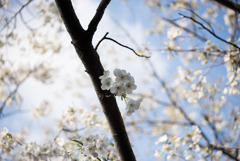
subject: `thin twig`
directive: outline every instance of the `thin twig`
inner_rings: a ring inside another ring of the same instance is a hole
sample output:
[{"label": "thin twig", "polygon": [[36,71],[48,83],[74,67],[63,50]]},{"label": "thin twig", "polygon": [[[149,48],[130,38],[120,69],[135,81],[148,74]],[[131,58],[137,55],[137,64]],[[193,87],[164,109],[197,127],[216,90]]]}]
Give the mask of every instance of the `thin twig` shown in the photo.
[{"label": "thin twig", "polygon": [[77,132],[82,130],[86,128],[75,129],[73,130],[71,129],[63,128],[62,131],[67,132]]},{"label": "thin twig", "polygon": [[18,90],[18,89],[23,82],[29,77],[31,73],[35,71],[36,70],[33,70],[29,71],[29,72],[18,84],[17,82],[15,89],[11,92],[10,93],[5,99],[2,104],[0,108],[0,116],[1,116],[5,106],[6,106],[7,101],[15,95]]},{"label": "thin twig", "polygon": [[100,44],[106,37],[109,33],[107,32],[104,36],[97,44],[95,48],[95,51],[97,51],[98,47]]},{"label": "thin twig", "polygon": [[0,30],[0,32],[3,31],[4,28],[8,26],[11,21],[16,18],[16,17],[26,6],[30,4],[33,0],[28,0],[16,13],[12,16]]},{"label": "thin twig", "polygon": [[150,58],[150,56],[140,55],[133,49],[127,46],[122,44],[115,40],[111,38],[107,37],[108,33],[108,31],[104,36],[98,43],[95,48],[96,51],[98,47],[103,40],[108,40],[112,41],[121,46],[130,50],[136,55],[140,57]]},{"label": "thin twig", "polygon": [[190,9],[186,9],[196,16],[201,20],[207,24],[210,28],[213,33],[215,33],[210,23],[208,22],[196,13],[192,10]]},{"label": "thin twig", "polygon": [[14,111],[12,112],[6,113],[0,116],[1,119],[3,119],[13,115],[25,113],[30,112],[27,110],[16,110],[18,111]]},{"label": "thin twig", "polygon": [[158,81],[159,81],[162,86],[166,91],[166,93],[172,104],[174,106],[178,109],[179,109],[181,113],[182,113],[184,117],[191,125],[195,125],[196,126],[200,129],[201,133],[202,136],[207,143],[210,144],[210,141],[207,136],[203,131],[201,127],[190,118],[186,113],[181,106],[179,106],[175,100],[173,98],[169,88],[167,87],[165,82],[161,79],[155,71],[156,71],[152,63],[149,60],[149,63],[152,69],[153,73],[153,74]]},{"label": "thin twig", "polygon": [[125,48],[126,48],[134,52],[134,54],[140,57],[150,58],[150,56],[140,55],[133,49],[125,45],[124,45],[113,39],[108,37],[105,37],[106,40],[110,40]]},{"label": "thin twig", "polygon": [[214,137],[215,137],[215,141],[218,143],[219,142],[219,138],[216,127],[215,127],[213,123],[211,123],[208,116],[206,114],[203,118],[206,120],[210,128],[212,129]]},{"label": "thin twig", "polygon": [[175,26],[176,27],[180,28],[189,33],[195,36],[195,37],[200,39],[200,40],[205,42],[206,40],[207,42],[207,39],[199,35],[193,31],[185,27],[183,27],[179,25],[172,20],[166,19],[167,18],[163,18],[161,19]]},{"label": "thin twig", "polygon": [[27,28],[31,31],[33,31],[35,30],[31,28],[25,20],[23,16],[22,17],[22,13],[19,13],[21,19],[23,23],[26,27]]},{"label": "thin twig", "polygon": [[180,12],[179,15],[184,16],[182,17],[187,18],[200,25],[201,26],[211,34],[218,39],[222,41],[235,47],[240,50],[240,47],[239,47],[233,43],[231,42],[229,42],[220,37],[210,30],[205,26],[201,23],[193,18],[182,14]]},{"label": "thin twig", "polygon": [[[210,144],[210,147],[211,149],[220,150],[226,155],[232,159],[236,161],[239,161],[238,157],[233,155],[233,153],[232,155],[230,150],[233,150],[231,149],[220,146],[214,145],[215,144]],[[235,150],[237,153],[239,151],[239,147],[238,146]]]},{"label": "thin twig", "polygon": [[154,126],[158,125],[156,126],[161,126],[161,124],[172,125],[187,126],[192,126],[190,123],[186,122],[173,121],[169,120],[153,120],[155,121],[149,120],[144,119],[142,120],[136,120],[125,123],[128,125],[132,125],[136,123],[144,123],[142,124],[147,123],[150,125]]}]

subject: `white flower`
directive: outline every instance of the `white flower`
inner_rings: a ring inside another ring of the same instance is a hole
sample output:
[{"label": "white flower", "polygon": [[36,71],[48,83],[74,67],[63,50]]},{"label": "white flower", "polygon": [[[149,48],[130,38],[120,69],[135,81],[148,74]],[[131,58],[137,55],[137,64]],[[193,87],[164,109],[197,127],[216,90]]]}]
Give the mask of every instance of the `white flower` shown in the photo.
[{"label": "white flower", "polygon": [[109,90],[112,86],[112,79],[109,77],[105,78],[104,77],[101,81],[102,84],[101,89],[104,90]]},{"label": "white flower", "polygon": [[118,157],[119,156],[117,150],[114,148],[110,146],[108,146],[110,147],[106,150],[109,151],[109,156],[110,160],[113,159],[111,160],[116,160]]},{"label": "white flower", "polygon": [[160,150],[155,150],[154,156],[159,159],[161,158],[161,154]]},{"label": "white flower", "polygon": [[137,100],[136,101],[131,99],[128,101],[126,109],[126,114],[129,116],[135,111],[138,109],[139,109],[140,103],[142,102],[142,98],[141,98]]},{"label": "white flower", "polygon": [[167,135],[163,135],[163,136],[159,138],[157,142],[154,144],[159,144],[164,142],[168,140],[168,136]]},{"label": "white flower", "polygon": [[94,136],[89,134],[86,134],[86,135],[80,138],[80,139],[84,146],[85,146],[92,142],[94,138]]},{"label": "white flower", "polygon": [[192,128],[194,132],[195,133],[200,134],[201,132],[201,131],[198,126],[194,125]]},{"label": "white flower", "polygon": [[110,74],[109,70],[105,70],[107,71],[104,71],[103,75],[98,78],[103,79],[104,79],[108,77],[109,77],[109,72]]},{"label": "white flower", "polygon": [[185,160],[194,160],[194,155],[193,157],[190,153],[189,155],[189,152],[185,150],[184,153]]},{"label": "white flower", "polygon": [[8,133],[8,129],[5,127],[1,129],[0,132],[0,139],[1,139]]},{"label": "white flower", "polygon": [[95,158],[103,156],[107,153],[107,154],[111,152],[109,151],[108,150],[109,146],[113,147],[111,146],[113,145],[109,145],[109,140],[103,135],[96,135],[86,134],[80,138],[81,143],[82,141],[81,150],[85,157],[91,157]]},{"label": "white flower", "polygon": [[198,143],[201,139],[202,138],[200,134],[201,132],[201,131],[198,126],[194,126],[192,127],[193,129],[194,135],[192,136],[192,140],[194,144]]},{"label": "white flower", "polygon": [[57,137],[56,142],[59,146],[64,146],[65,142],[65,139],[63,138],[58,138]]},{"label": "white flower", "polygon": [[101,146],[97,147],[97,153],[101,155],[105,155],[106,154],[106,150],[107,146],[106,144],[101,144]]},{"label": "white flower", "polygon": [[115,71],[116,75],[116,82],[120,83],[124,83],[123,84],[127,81],[128,81],[129,77],[126,71],[124,70],[116,70],[119,72],[116,73]]},{"label": "white flower", "polygon": [[162,151],[166,152],[170,152],[172,148],[170,144],[163,144],[162,149]]},{"label": "white flower", "polygon": [[86,145],[82,147],[83,153],[88,156],[92,156],[91,155],[95,157],[96,155],[96,147],[92,142],[90,145],[89,143],[86,147]]},{"label": "white flower", "polygon": [[110,89],[111,93],[116,94],[114,95],[121,96],[124,92],[125,90],[123,84],[121,83],[116,84],[116,82]]},{"label": "white flower", "polygon": [[182,33],[182,29],[176,27],[172,27],[168,30],[167,35],[167,37],[170,39],[175,39],[176,37],[181,35]]},{"label": "white flower", "polygon": [[130,81],[126,83],[125,84],[124,86],[127,94],[132,94],[132,91],[136,89],[137,87],[134,82],[135,81]]},{"label": "white flower", "polygon": [[36,108],[32,108],[31,111],[33,115],[37,118],[39,117],[43,117],[49,115],[51,112],[51,104],[50,106],[49,102],[45,101],[41,103],[40,106],[41,107]]},{"label": "white flower", "polygon": [[115,69],[113,72],[116,77],[119,76],[122,70],[118,69]]},{"label": "white flower", "polygon": [[108,144],[108,140],[104,135],[100,135],[97,137],[99,137],[96,141],[96,145],[98,148],[104,146],[106,146]]}]

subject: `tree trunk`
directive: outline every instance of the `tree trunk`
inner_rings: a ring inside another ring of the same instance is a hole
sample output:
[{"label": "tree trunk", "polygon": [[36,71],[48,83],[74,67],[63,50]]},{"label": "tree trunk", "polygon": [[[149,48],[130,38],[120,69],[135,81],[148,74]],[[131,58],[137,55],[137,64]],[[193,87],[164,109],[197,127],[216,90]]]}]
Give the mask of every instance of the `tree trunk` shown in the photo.
[{"label": "tree trunk", "polygon": [[104,11],[108,4],[109,4],[110,0],[102,0],[97,10],[95,15],[89,25],[87,30],[83,29],[76,15],[72,6],[71,0],[55,0],[56,3],[61,16],[66,28],[70,35],[72,40],[72,43],[78,55],[85,67],[86,71],[89,75],[94,86],[97,95],[102,107],[104,113],[106,117],[114,139],[117,150],[122,161],[134,161],[136,160],[128,137],[121,114],[116,101],[115,96],[108,91],[101,89],[101,82],[99,78],[102,74],[103,76],[104,69],[100,61],[99,55],[97,53],[94,49],[92,43],[92,38],[103,15]]}]

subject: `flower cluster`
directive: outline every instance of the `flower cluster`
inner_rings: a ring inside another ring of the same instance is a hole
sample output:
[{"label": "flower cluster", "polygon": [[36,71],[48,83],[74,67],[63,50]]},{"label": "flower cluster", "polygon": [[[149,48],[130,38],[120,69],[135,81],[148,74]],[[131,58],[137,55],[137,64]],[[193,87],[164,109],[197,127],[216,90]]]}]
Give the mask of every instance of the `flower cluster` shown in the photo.
[{"label": "flower cluster", "polygon": [[104,90],[109,90],[110,88],[111,93],[116,94],[114,95],[121,96],[125,94],[125,93],[130,94],[132,94],[132,91],[136,89],[138,87],[135,85],[135,81],[134,78],[130,75],[132,74],[128,73],[124,70],[119,69],[115,69],[114,71],[114,75],[116,76],[115,82],[113,82],[111,77],[109,77],[110,72],[108,70],[104,72],[103,76],[100,76],[101,81],[102,85],[101,88]]},{"label": "flower cluster", "polygon": [[35,161],[42,160],[47,160],[51,158],[58,158],[60,156],[66,156],[65,152],[60,149],[57,144],[53,143],[51,143],[44,145],[39,145],[35,143],[28,143],[23,145],[22,153],[21,154],[24,159],[29,160],[37,160]]},{"label": "flower cluster", "polygon": [[135,110],[139,109],[140,104],[142,101],[142,99],[135,100],[128,98],[127,99],[127,94],[132,94],[132,91],[136,89],[138,87],[135,85],[135,81],[131,74],[126,72],[126,70],[120,69],[115,69],[113,73],[114,73],[115,77],[116,77],[114,82],[112,79],[109,75],[110,75],[110,73],[107,69],[107,71],[104,71],[103,75],[99,77],[101,80],[102,87],[101,85],[102,90],[110,90],[111,93],[117,96],[121,96],[122,100],[124,99],[127,102],[126,113],[129,117]]},{"label": "flower cluster", "polygon": [[[117,151],[112,144],[109,144],[109,140],[103,135],[92,135],[87,134],[86,136],[83,136],[79,139],[81,140],[72,140],[75,141],[77,143],[81,150],[82,156],[79,157],[84,157],[87,159],[91,159],[104,158],[107,160],[118,160],[118,155]],[[107,154],[106,159],[105,157],[106,153]]]},{"label": "flower cluster", "polygon": [[[170,136],[165,135],[161,136],[156,142],[155,144],[159,145],[160,143],[161,147],[161,148],[156,150],[154,155],[155,155],[156,158],[161,159],[163,155],[161,154],[166,154],[167,156],[167,160],[176,160],[180,157],[182,157],[186,160],[195,160],[202,161],[203,158],[206,157],[207,153],[206,149],[201,149],[201,146],[200,148],[199,143],[202,138],[200,129],[195,125],[191,127],[193,128],[192,129],[191,132],[188,132],[185,137],[178,137],[173,135],[169,137]],[[195,154],[198,153],[198,155],[196,158]]]},{"label": "flower cluster", "polygon": [[4,128],[0,130],[0,152],[6,153],[10,153],[10,152],[13,148],[15,146],[14,144],[14,140],[12,139],[12,135],[9,133],[7,128]]}]

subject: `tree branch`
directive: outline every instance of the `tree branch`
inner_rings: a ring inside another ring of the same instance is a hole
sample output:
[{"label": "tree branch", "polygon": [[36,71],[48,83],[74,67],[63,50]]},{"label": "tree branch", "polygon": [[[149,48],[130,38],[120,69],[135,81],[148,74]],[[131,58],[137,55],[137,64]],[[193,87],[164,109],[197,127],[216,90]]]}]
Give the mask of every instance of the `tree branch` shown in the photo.
[{"label": "tree branch", "polygon": [[98,48],[101,43],[106,37],[109,33],[107,32],[103,37],[97,44],[95,48],[96,52]]},{"label": "tree branch", "polygon": [[214,1],[224,6],[237,12],[240,13],[240,5],[237,3],[235,3],[229,0],[211,0]]},{"label": "tree branch", "polygon": [[202,136],[207,143],[208,144],[210,144],[210,141],[206,134],[205,134],[200,126],[190,118],[187,114],[183,109],[182,107],[178,105],[178,104],[173,97],[171,93],[171,89],[169,89],[166,85],[165,81],[164,81],[160,78],[156,72],[156,71],[153,65],[150,61],[148,61],[152,69],[154,77],[156,78],[165,90],[168,97],[171,102],[172,105],[178,109],[179,109],[182,114],[187,121],[192,125],[193,125],[197,126],[200,130],[200,132]]},{"label": "tree branch", "polygon": [[111,38],[107,37],[108,33],[108,31],[104,36],[98,43],[95,48],[96,51],[98,47],[103,40],[110,40],[121,46],[130,50],[136,55],[140,57],[151,58],[149,56],[141,55],[140,55],[133,49],[127,46],[122,44],[115,40]]},{"label": "tree branch", "polygon": [[129,139],[126,131],[125,126],[114,95],[111,94],[109,90],[101,90],[101,82],[99,77],[103,75],[104,69],[100,61],[99,55],[97,53],[92,44],[92,37],[103,14],[103,12],[110,0],[103,0],[99,6],[96,14],[91,22],[87,31],[83,30],[83,29],[75,13],[72,5],[71,0],[55,0],[56,4],[66,28],[70,35],[75,49],[85,68],[90,77],[95,89],[95,91],[101,104],[104,113],[106,117],[117,149],[120,157],[122,161],[136,161]]},{"label": "tree branch", "polygon": [[97,27],[103,16],[105,10],[108,5],[109,4],[111,0],[102,0],[98,7],[96,12],[93,18],[89,24],[88,27],[87,31],[88,31],[89,36],[91,36],[91,38],[92,38],[94,34],[97,29]]},{"label": "tree branch", "polygon": [[208,40],[204,37],[199,35],[193,31],[185,27],[183,27],[176,23],[172,20],[166,19],[167,18],[162,18],[163,20],[179,28],[180,28],[189,33],[200,39],[200,40],[205,42],[206,41]]},{"label": "tree branch", "polygon": [[234,149],[230,149],[227,147],[218,146],[213,144],[210,144],[210,147],[211,149],[220,150],[226,155],[230,158],[236,161],[239,161],[238,156],[235,156],[231,153],[236,153],[236,155],[239,150],[239,147],[235,148],[235,152],[234,150],[233,152]]},{"label": "tree branch", "polygon": [[84,30],[79,21],[72,7],[72,5],[71,0],[68,1],[65,0],[61,1],[55,1],[58,8],[59,12],[61,16],[64,21],[64,24],[69,33],[73,40],[79,40],[83,33],[84,35]]},{"label": "tree branch", "polygon": [[187,18],[200,25],[201,26],[207,31],[215,37],[220,40],[230,45],[231,45],[240,50],[240,47],[239,47],[233,43],[231,42],[229,42],[220,37],[210,30],[205,26],[204,25],[193,18],[182,14],[180,12],[179,14],[185,18]]},{"label": "tree branch", "polygon": [[12,16],[0,30],[0,32],[4,30],[4,28],[8,26],[11,21],[16,18],[17,15],[20,14],[23,9],[30,4],[33,0],[29,0],[23,5],[22,5],[20,9]]},{"label": "tree branch", "polygon": [[[3,116],[3,111],[6,105],[7,101],[13,97],[14,97],[14,96],[17,92],[19,88],[27,79],[27,77],[28,79],[30,75],[35,71],[37,70],[35,69],[30,71],[29,71],[23,79],[17,83],[15,89],[9,93],[9,94],[5,99],[0,107],[0,118],[4,117]],[[5,114],[4,116],[6,116]]]}]

